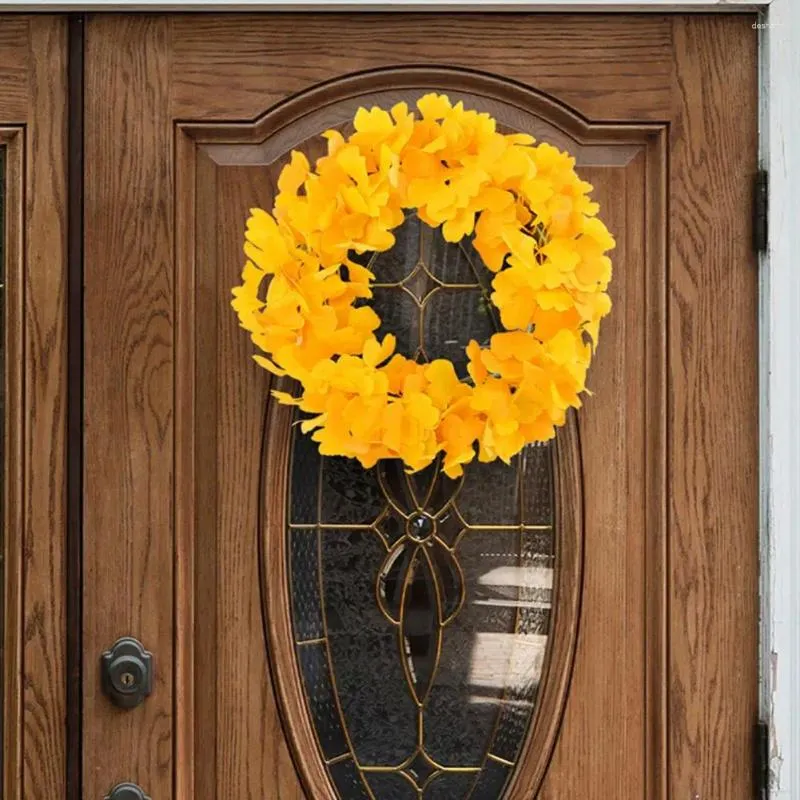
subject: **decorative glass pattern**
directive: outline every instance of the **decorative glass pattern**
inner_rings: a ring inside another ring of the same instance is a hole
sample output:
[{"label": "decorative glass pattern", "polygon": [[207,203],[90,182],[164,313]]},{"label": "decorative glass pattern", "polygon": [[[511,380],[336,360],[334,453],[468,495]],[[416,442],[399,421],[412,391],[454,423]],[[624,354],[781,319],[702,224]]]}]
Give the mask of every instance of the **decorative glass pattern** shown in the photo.
[{"label": "decorative glass pattern", "polygon": [[425,362],[439,357],[452,360],[460,377],[466,377],[466,357],[463,349],[470,338],[486,345],[492,333],[500,329],[496,313],[488,298],[490,274],[467,239],[457,244],[446,243],[440,230],[423,225],[415,215],[411,214],[395,232],[396,244],[389,252],[373,254],[365,263],[376,275],[374,295],[369,302],[383,320],[377,335],[381,337],[390,332],[397,336],[397,351]]},{"label": "decorative glass pattern", "polygon": [[[294,428],[288,522],[292,610],[298,660],[323,759],[341,800],[500,800],[517,763],[533,714],[550,630],[554,560],[553,462],[550,446],[530,446],[508,466],[498,462],[469,464],[462,480],[447,479],[436,465],[409,476],[400,462],[385,461],[368,471],[350,459],[320,457],[314,444]],[[453,245],[412,216],[401,227],[395,248],[367,260],[379,283],[373,302],[388,331],[397,334],[400,350],[423,360],[446,356],[457,361],[470,337],[483,342],[497,329],[480,275],[485,269],[468,243]]]}]

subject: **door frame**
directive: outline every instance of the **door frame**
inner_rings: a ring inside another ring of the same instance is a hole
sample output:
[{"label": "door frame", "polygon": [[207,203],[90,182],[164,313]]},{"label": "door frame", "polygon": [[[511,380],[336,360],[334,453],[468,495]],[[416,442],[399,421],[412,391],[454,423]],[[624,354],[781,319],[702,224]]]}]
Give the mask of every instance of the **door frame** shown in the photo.
[{"label": "door frame", "polygon": [[793,188],[800,183],[800,142],[788,132],[800,130],[800,109],[794,101],[796,75],[800,73],[800,4],[795,0],[623,0],[612,2],[601,0],[500,0],[411,0],[375,2],[368,0],[235,0],[231,4],[212,0],[147,0],[136,2],[98,0],[33,2],[26,0],[0,1],[0,11],[72,12],[87,11],[224,11],[420,11],[643,12],[670,13],[753,12],[753,26],[759,38],[759,159],[761,168],[768,171],[768,245],[759,257],[760,492],[761,612],[761,715],[769,723],[770,796],[776,800],[800,797],[800,757],[800,728],[795,721],[800,714],[800,633],[800,581],[796,578],[800,567],[800,537],[795,530],[800,513],[800,493],[795,490],[800,470],[800,422],[797,396],[800,392],[800,365],[796,344],[800,339],[800,274],[793,255],[800,251],[800,230],[790,209]]}]

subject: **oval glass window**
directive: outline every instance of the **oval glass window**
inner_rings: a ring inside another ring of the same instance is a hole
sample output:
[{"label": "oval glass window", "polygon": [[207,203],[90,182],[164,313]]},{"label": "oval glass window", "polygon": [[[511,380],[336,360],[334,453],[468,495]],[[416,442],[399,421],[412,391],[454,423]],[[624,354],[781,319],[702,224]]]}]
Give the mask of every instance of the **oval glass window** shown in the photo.
[{"label": "oval glass window", "polygon": [[[509,467],[501,462],[468,464],[463,479],[449,480],[436,465],[409,476],[399,462],[387,461],[368,471],[351,459],[319,457],[316,444],[294,426],[287,508],[289,587],[295,654],[309,715],[330,781],[341,800],[372,798],[379,800],[497,800],[504,797],[531,728],[551,638],[556,557],[553,448],[549,445],[527,447]],[[467,241],[453,245],[411,215],[399,230],[393,250],[372,256],[369,265],[378,278],[372,303],[384,322],[378,336],[391,331],[398,337],[398,351],[425,360],[446,356],[466,375],[465,344],[472,338],[483,344],[500,327],[487,293],[491,276]]]}]

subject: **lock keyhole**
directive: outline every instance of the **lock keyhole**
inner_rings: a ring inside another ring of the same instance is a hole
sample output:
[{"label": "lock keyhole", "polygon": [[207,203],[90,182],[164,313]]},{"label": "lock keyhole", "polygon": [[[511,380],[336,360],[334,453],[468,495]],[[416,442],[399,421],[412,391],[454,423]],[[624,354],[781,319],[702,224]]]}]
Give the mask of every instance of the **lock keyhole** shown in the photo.
[{"label": "lock keyhole", "polygon": [[121,708],[129,709],[137,706],[151,693],[153,681],[153,655],[145,650],[141,643],[131,637],[123,637],[101,656],[101,675],[104,692],[114,704]]}]

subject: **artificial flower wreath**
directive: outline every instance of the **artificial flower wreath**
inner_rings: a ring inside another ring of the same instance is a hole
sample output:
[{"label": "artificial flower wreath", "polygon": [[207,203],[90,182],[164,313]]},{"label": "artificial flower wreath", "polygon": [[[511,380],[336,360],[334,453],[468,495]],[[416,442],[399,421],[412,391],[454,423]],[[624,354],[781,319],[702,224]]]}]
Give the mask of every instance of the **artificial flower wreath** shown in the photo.
[{"label": "artificial flower wreath", "polygon": [[[301,423],[304,434],[313,430],[321,454],[356,457],[366,469],[384,458],[401,458],[410,471],[426,467],[442,452],[442,470],[453,478],[477,455],[480,461],[509,460],[528,443],[550,440],[571,406],[578,409],[601,318],[610,312],[611,260],[605,255],[615,241],[597,215],[599,208],[588,196],[593,187],[576,176],[573,157],[526,134],[500,134],[492,117],[450,102],[445,95],[429,94],[416,101],[421,118],[401,102],[390,110],[360,108],[354,118],[355,133],[346,138],[336,130],[326,131],[327,150],[312,170],[304,154],[295,151],[281,173],[272,213],[253,208],[247,226],[242,284],[234,289],[232,305],[256,346],[268,356],[256,355],[255,360],[270,372],[295,378],[303,389],[299,397],[273,390],[278,401],[314,415]],[[420,219],[454,243],[474,233],[473,246],[493,273],[491,299],[506,330],[493,335],[487,348],[471,340],[466,349],[470,382],[460,380],[450,360],[419,363],[395,352],[395,336],[374,336],[382,321],[367,302],[375,276],[351,255],[390,249],[395,241],[392,231],[404,221],[404,209],[415,209]]]}]

